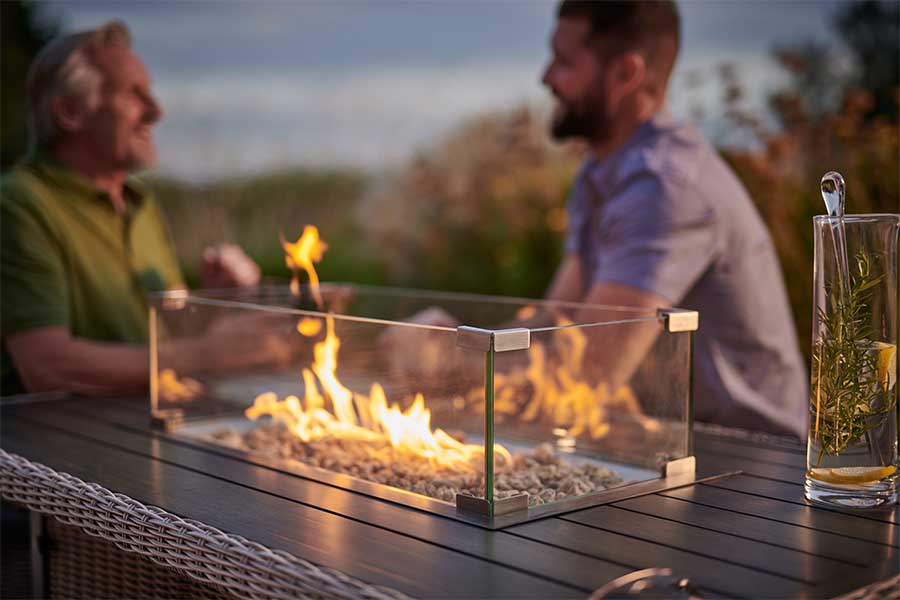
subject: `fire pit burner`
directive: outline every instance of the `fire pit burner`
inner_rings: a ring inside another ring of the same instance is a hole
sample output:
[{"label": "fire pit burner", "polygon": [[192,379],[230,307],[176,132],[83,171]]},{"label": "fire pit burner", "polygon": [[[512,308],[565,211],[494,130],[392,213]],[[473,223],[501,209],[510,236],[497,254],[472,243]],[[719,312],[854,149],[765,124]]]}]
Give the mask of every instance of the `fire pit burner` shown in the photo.
[{"label": "fire pit burner", "polygon": [[[468,469],[438,465],[420,456],[394,448],[385,441],[370,441],[334,438],[327,438],[306,442],[302,441],[280,424],[265,424],[243,433],[231,428],[219,429],[209,435],[209,441],[248,452],[299,461],[308,465],[421,494],[452,503],[458,494],[483,497],[484,481],[477,463]],[[495,473],[495,497],[501,499],[527,493],[529,507],[623,485],[623,478],[608,468],[591,462],[575,465],[557,456],[549,444],[542,444],[532,452],[511,454],[512,464],[499,461]]]},{"label": "fire pit burner", "polygon": [[[217,292],[165,294],[151,307],[151,415],[171,436],[289,474],[493,529],[684,484],[695,479],[691,447],[690,368],[691,334],[697,315],[671,309],[652,311],[342,285],[321,285],[315,307],[286,288],[272,287],[229,295]],[[632,335],[653,342],[634,369],[613,368],[621,340]],[[557,324],[539,328],[491,328],[493,324],[510,323],[536,311]],[[459,327],[421,322],[422,315],[453,315]]]}]

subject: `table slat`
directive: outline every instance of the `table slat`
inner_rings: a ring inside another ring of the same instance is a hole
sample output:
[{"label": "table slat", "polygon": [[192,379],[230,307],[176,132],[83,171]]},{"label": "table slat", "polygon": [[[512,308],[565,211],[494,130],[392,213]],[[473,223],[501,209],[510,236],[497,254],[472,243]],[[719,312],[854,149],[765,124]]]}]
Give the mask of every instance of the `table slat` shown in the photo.
[{"label": "table slat", "polygon": [[826,557],[861,567],[865,567],[896,555],[896,551],[889,546],[855,539],[840,535],[776,521],[769,518],[745,515],[729,510],[694,503],[685,498],[657,494],[619,502],[614,506],[665,518],[676,522],[763,542],[806,553],[815,557]]},{"label": "table slat", "polygon": [[[806,505],[811,505],[804,497],[803,482],[792,483],[751,476],[741,476],[708,482],[708,485],[723,488],[794,503]],[[900,508],[896,507],[884,508],[874,508],[862,510],[843,509],[816,505],[817,508],[846,515],[855,521],[862,520],[869,520],[887,524],[895,533],[900,532]]]},{"label": "table slat", "polygon": [[79,413],[62,410],[35,412],[18,411],[27,415],[21,419],[62,429],[68,428],[117,448],[186,468],[295,501],[316,509],[328,506],[328,511],[407,536],[429,541],[454,550],[588,590],[596,589],[611,579],[627,573],[628,569],[541,544],[498,532],[494,533],[478,527],[392,503],[248,463],[230,456],[221,455],[148,435],[143,435],[85,418]]},{"label": "table slat", "polygon": [[701,484],[660,493],[663,495],[732,511],[737,513],[760,517],[792,525],[800,526],[879,544],[900,547],[900,537],[894,529],[876,521],[864,519],[850,519],[843,514],[808,505],[785,502],[774,499],[708,485]]},{"label": "table slat", "polygon": [[336,569],[370,583],[388,586],[415,596],[439,595],[464,598],[504,597],[509,598],[584,597],[584,590],[557,584],[426,542],[409,538],[281,498],[128,452],[112,451],[110,447],[65,433],[17,420],[4,418],[2,428],[4,449],[87,481],[94,482],[147,504],[159,506],[182,517],[198,520],[229,533],[240,535],[274,549],[284,550],[318,564]]},{"label": "table slat", "polygon": [[[710,559],[723,561],[762,572],[786,577],[813,585],[826,580],[835,573],[854,571],[857,567],[842,561],[816,556],[766,543],[681,523],[664,518],[632,511],[616,506],[603,506],[564,515],[564,519],[676,549],[687,551]],[[645,505],[661,499],[647,497]],[[778,523],[772,523],[772,528],[777,528]]]},{"label": "table slat", "polygon": [[636,569],[655,567],[670,567],[679,575],[684,575],[703,588],[711,591],[716,595],[756,597],[761,589],[773,596],[793,596],[807,592],[813,587],[804,582],[711,558],[675,548],[666,547],[656,542],[603,530],[560,518],[537,521],[512,527],[508,531],[529,539],[555,545],[559,544],[602,560],[616,561]]}]

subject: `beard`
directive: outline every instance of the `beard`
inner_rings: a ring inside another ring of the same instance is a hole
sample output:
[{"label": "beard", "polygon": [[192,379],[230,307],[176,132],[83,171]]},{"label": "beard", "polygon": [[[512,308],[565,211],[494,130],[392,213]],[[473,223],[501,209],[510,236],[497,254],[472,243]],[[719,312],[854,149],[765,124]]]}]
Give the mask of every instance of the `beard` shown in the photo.
[{"label": "beard", "polygon": [[582,138],[592,141],[602,140],[609,135],[611,120],[608,115],[606,103],[601,94],[595,94],[590,97],[584,98],[578,101],[568,101],[557,95],[558,106],[551,123],[550,132],[554,139],[561,141],[571,138]]},{"label": "beard", "polygon": [[158,158],[157,152],[154,140],[152,138],[148,140],[140,140],[130,143],[124,155],[119,160],[120,165],[130,172],[132,172],[148,169],[156,165]]}]

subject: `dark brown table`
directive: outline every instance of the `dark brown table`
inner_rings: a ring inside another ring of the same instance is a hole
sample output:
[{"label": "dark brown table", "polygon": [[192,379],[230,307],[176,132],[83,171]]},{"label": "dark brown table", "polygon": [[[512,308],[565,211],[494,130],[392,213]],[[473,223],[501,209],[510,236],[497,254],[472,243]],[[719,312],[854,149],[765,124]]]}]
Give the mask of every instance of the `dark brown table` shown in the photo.
[{"label": "dark brown table", "polygon": [[715,597],[832,597],[900,574],[900,512],[896,507],[859,512],[814,506],[803,500],[804,446],[785,440],[765,440],[705,431],[695,433],[695,448],[701,475],[742,471],[729,477],[492,531],[266,468],[232,456],[169,439],[150,429],[146,399],[92,399],[67,397],[31,402],[2,403],[2,449],[141,501],[361,579],[419,597],[486,598],[583,598],[612,579],[635,570],[650,567],[669,567],[693,581],[705,595]]}]

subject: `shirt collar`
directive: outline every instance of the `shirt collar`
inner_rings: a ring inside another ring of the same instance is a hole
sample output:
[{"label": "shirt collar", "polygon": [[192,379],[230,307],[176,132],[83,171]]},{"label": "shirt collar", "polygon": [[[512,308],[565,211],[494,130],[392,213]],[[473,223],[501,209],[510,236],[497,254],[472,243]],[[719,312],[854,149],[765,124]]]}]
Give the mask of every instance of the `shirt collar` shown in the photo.
[{"label": "shirt collar", "polygon": [[671,128],[676,125],[675,119],[667,109],[663,108],[647,121],[642,124],[627,140],[612,153],[602,159],[598,159],[592,150],[588,151],[585,165],[592,183],[599,189],[603,189],[605,183],[610,175],[618,170],[618,165],[628,151],[660,131]]},{"label": "shirt collar", "polygon": [[[86,178],[61,162],[56,155],[46,147],[37,147],[26,161],[29,167],[38,171],[53,184],[70,192],[73,198],[97,201],[101,202],[113,210],[113,206],[108,194],[92,185]],[[129,178],[124,184],[123,191],[123,196],[126,202],[128,214],[132,215],[144,205],[149,195],[149,190],[142,184],[133,178]]]}]

